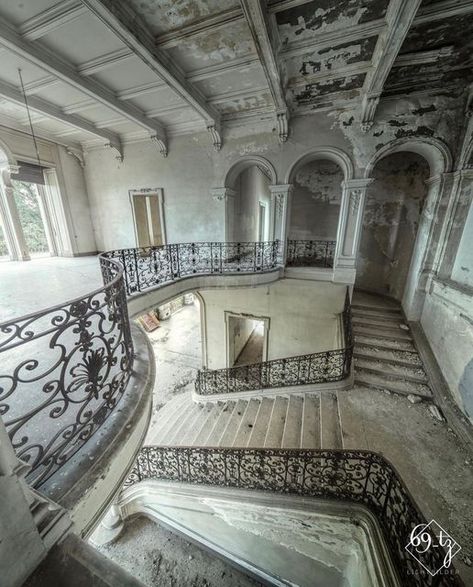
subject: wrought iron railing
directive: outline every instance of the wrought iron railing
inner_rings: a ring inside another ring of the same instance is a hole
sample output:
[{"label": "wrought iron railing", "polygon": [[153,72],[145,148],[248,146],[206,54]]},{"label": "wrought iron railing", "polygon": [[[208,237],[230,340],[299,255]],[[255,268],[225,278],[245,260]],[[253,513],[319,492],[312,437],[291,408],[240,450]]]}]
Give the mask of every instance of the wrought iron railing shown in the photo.
[{"label": "wrought iron railing", "polygon": [[334,260],[336,241],[314,240],[288,240],[286,254],[286,266],[311,266],[328,268],[332,268],[334,264]]},{"label": "wrought iron railing", "polygon": [[107,276],[107,285],[87,295],[36,313],[0,324],[0,413],[18,457],[32,467],[26,479],[37,488],[54,473],[83,446],[111,413],[123,395],[133,367],[133,349],[122,270],[114,260],[101,259],[102,269]]},{"label": "wrought iron railing", "polygon": [[131,295],[140,292],[186,277],[194,275],[204,275],[240,273],[262,273],[273,270],[280,265],[281,246],[278,240],[268,242],[202,242],[174,244],[141,248],[122,249],[110,251],[102,254],[102,258],[113,259],[120,262],[124,268],[124,274],[127,294]]},{"label": "wrought iron railing", "polygon": [[196,484],[266,491],[350,502],[366,506],[374,515],[379,523],[403,587],[461,587],[463,583],[453,567],[443,568],[446,552],[442,547],[431,548],[422,554],[417,553],[426,568],[444,571],[432,576],[406,549],[412,531],[416,528],[420,529],[428,524],[394,467],[381,454],[365,451],[331,450],[176,447],[147,446],[142,449],[124,487],[126,487],[147,479],[159,479]]},{"label": "wrought iron railing", "polygon": [[336,382],[346,379],[351,372],[353,349],[353,341],[350,298],[347,289],[342,317],[344,336],[344,348],[272,360],[240,366],[213,370],[205,369],[199,370],[195,384],[195,388],[198,395],[213,395],[242,392],[254,390]]}]

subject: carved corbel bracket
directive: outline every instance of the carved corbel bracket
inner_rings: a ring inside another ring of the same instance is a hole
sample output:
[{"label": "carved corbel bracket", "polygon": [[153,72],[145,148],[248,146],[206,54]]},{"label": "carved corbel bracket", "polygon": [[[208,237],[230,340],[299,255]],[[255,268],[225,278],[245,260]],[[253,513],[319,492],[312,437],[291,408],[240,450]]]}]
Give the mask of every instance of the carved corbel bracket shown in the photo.
[{"label": "carved corbel bracket", "polygon": [[166,142],[162,139],[160,138],[156,135],[151,135],[150,137],[153,143],[155,143],[157,146],[161,155],[165,158],[168,156],[168,151]]},{"label": "carved corbel bracket", "polygon": [[368,132],[372,127],[374,123],[375,114],[380,98],[379,96],[364,96],[362,101],[361,120],[361,124],[360,122],[362,132]]},{"label": "carved corbel bracket", "polygon": [[117,154],[115,158],[122,163],[124,159],[123,149],[121,143],[114,143],[110,142],[105,145],[105,146],[109,147],[114,150],[115,150]]},{"label": "carved corbel bracket", "polygon": [[282,143],[287,141],[289,134],[289,127],[288,122],[289,120],[287,111],[277,113],[278,133],[278,137],[280,142]]},{"label": "carved corbel bracket", "polygon": [[75,158],[78,162],[81,168],[84,169],[85,167],[85,159],[83,153],[83,152],[75,150],[70,147],[66,147],[66,153],[71,156]]},{"label": "carved corbel bracket", "polygon": [[213,123],[207,123],[207,129],[211,136],[212,143],[215,151],[220,151],[222,146],[222,138],[221,134],[220,129],[217,124],[212,122]]}]

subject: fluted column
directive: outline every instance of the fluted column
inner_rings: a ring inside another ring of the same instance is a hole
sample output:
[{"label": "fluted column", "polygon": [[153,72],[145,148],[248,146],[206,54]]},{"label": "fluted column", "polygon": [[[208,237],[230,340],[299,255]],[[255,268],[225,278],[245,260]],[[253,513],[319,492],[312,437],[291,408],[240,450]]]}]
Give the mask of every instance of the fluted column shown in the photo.
[{"label": "fluted column", "polygon": [[282,184],[278,185],[269,185],[271,196],[270,233],[270,240],[280,240],[282,244],[282,256],[283,264],[285,264],[287,243],[289,233],[291,202],[293,188],[293,184]]},{"label": "fluted column", "polygon": [[344,181],[342,185],[343,190],[337,237],[334,266],[335,270],[344,281],[354,282],[356,271],[356,263],[363,226],[363,217],[366,193],[369,186],[373,181],[372,177],[367,179],[356,179]]}]

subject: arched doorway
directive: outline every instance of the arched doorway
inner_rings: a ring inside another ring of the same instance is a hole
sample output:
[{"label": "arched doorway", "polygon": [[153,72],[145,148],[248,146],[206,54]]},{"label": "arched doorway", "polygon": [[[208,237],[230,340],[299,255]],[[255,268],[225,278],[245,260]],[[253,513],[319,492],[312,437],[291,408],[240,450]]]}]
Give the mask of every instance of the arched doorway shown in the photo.
[{"label": "arched doorway", "polygon": [[356,287],[389,296],[399,300],[403,299],[416,241],[421,214],[428,192],[426,181],[430,175],[430,167],[423,155],[409,151],[401,151],[391,153],[377,160],[372,169],[371,176],[374,180],[367,190],[363,221],[363,227],[357,264]]},{"label": "arched doorway", "polygon": [[237,161],[229,170],[224,180],[226,205],[226,240],[240,242],[267,241],[273,239],[272,214],[271,208],[272,204],[271,191],[270,187],[276,183],[276,174],[273,166],[264,158],[257,156],[248,156]]}]

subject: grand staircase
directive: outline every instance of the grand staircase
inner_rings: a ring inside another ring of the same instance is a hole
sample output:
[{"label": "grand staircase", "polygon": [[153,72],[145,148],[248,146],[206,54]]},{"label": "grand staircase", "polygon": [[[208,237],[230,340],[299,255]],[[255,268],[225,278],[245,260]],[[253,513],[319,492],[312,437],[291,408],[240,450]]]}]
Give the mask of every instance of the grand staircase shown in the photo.
[{"label": "grand staircase", "polygon": [[157,425],[152,427],[158,432],[149,434],[145,444],[176,446],[197,446],[291,448],[342,448],[337,394],[328,392],[317,395],[298,395],[255,398],[248,400],[228,401],[215,403],[199,404],[193,402],[190,393],[182,394],[169,402],[159,411]]},{"label": "grand staircase", "polygon": [[350,394],[356,394],[358,389],[372,389],[374,393],[392,393],[407,397],[414,403],[433,399],[424,368],[399,304],[392,299],[356,291],[352,301],[353,328],[355,339],[354,351],[355,385],[353,389],[310,393],[285,395],[282,388],[280,395],[228,401],[201,403],[194,402],[190,392],[183,393],[175,397],[160,409],[146,440],[147,445],[276,448],[306,448],[325,449],[344,448],[344,439],[353,436],[353,431],[356,427],[350,408]]},{"label": "grand staircase", "polygon": [[427,376],[411,335],[409,327],[404,318],[400,304],[391,299],[356,291],[352,301],[352,320],[355,339],[354,355],[355,359],[355,383],[378,390],[425,399],[431,399],[432,395]]}]

